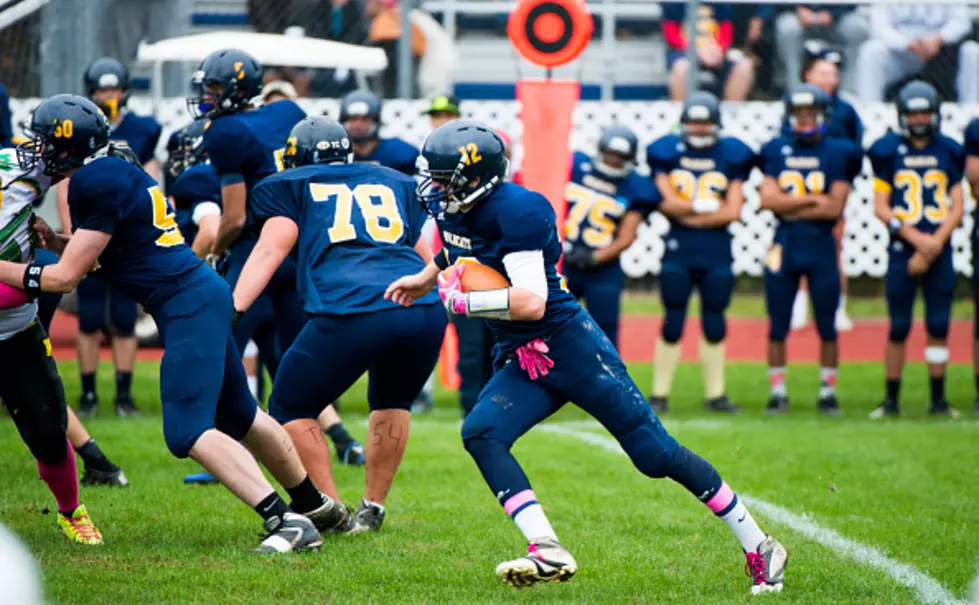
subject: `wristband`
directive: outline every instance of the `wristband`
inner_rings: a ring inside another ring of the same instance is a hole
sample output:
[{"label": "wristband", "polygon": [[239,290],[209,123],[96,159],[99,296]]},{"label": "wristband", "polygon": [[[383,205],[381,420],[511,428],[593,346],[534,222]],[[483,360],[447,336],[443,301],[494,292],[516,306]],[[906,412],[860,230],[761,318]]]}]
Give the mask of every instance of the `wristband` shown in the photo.
[{"label": "wristband", "polygon": [[23,277],[23,286],[26,293],[31,300],[36,299],[41,293],[41,278],[44,266],[31,262],[26,268]]},{"label": "wristband", "polygon": [[437,266],[440,271],[446,270],[449,266],[449,261],[447,253],[444,249],[441,253],[435,255],[432,262]]},{"label": "wristband", "polygon": [[468,316],[473,317],[502,320],[506,321],[510,320],[509,299],[509,289],[503,288],[494,290],[469,292],[466,296],[467,300]]}]

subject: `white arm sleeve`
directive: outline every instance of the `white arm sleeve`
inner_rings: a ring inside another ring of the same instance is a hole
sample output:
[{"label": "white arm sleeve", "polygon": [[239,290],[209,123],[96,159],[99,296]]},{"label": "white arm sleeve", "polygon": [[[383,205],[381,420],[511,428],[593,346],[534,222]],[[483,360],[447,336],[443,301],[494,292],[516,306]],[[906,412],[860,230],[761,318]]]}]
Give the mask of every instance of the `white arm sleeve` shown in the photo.
[{"label": "white arm sleeve", "polygon": [[532,251],[524,251],[507,254],[502,260],[508,277],[513,287],[529,291],[537,295],[546,301],[548,297],[548,287],[544,265],[543,250],[534,250]]},{"label": "white arm sleeve", "polygon": [[202,219],[207,216],[215,215],[220,216],[221,214],[221,209],[215,202],[202,202],[195,207],[192,216],[192,220],[195,225],[199,225]]}]

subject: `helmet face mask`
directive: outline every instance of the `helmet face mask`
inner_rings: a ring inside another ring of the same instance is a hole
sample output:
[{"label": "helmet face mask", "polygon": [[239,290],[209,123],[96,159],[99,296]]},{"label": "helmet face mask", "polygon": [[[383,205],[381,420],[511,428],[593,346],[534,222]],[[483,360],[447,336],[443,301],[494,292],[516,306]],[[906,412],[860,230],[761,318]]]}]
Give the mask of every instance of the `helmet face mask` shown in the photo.
[{"label": "helmet face mask", "polygon": [[199,119],[192,122],[179,131],[176,137],[176,145],[170,152],[168,164],[168,170],[171,176],[175,178],[194,165],[202,164],[208,161],[206,152],[203,145],[203,136],[208,122],[204,119]]}]

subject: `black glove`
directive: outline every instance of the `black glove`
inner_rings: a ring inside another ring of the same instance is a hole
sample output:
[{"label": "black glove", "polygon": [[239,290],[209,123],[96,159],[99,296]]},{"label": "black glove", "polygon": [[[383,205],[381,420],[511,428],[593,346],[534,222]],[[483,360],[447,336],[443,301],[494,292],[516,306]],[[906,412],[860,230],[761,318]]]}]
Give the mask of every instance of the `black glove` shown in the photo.
[{"label": "black glove", "polygon": [[572,248],[564,253],[564,259],[566,264],[575,269],[583,271],[591,270],[597,266],[597,262],[593,251],[585,247],[577,246]]},{"label": "black glove", "polygon": [[239,320],[244,313],[244,312],[238,310],[234,310],[232,315],[231,324],[232,329],[235,328]]}]

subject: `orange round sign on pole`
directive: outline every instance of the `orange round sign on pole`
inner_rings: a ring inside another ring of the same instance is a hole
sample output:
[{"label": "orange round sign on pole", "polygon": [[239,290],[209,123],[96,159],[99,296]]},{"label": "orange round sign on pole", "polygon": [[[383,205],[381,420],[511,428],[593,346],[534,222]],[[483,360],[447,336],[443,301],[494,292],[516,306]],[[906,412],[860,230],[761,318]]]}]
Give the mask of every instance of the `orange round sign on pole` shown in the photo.
[{"label": "orange round sign on pole", "polygon": [[508,36],[519,54],[532,63],[549,68],[560,66],[574,60],[583,50],[590,40],[593,30],[593,18],[581,0],[522,0],[510,14],[508,21]]}]

